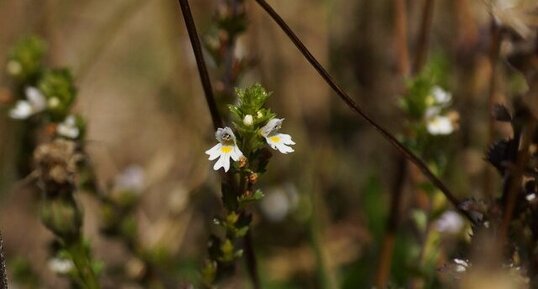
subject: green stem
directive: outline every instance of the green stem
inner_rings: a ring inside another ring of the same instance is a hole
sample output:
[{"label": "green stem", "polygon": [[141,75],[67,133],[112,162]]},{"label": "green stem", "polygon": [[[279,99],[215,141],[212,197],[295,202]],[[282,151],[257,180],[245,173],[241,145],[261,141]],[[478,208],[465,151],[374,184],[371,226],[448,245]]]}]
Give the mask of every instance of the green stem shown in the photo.
[{"label": "green stem", "polygon": [[71,243],[66,244],[66,249],[71,256],[77,271],[78,276],[82,284],[83,288],[88,289],[101,289],[95,273],[93,270],[91,261],[87,251],[84,245],[82,238],[78,238]]}]

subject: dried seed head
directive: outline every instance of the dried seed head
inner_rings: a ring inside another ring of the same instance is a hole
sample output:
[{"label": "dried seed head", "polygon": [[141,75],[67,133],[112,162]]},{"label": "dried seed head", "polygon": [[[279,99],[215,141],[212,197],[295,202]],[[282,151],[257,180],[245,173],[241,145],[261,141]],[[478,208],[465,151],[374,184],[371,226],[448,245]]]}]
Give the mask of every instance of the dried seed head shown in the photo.
[{"label": "dried seed head", "polygon": [[78,164],[82,159],[82,155],[78,153],[76,143],[72,141],[63,139],[58,139],[51,142],[38,146],[34,153],[35,170],[37,174],[40,185],[47,193],[60,193],[58,190],[62,191],[62,188],[68,189],[70,187],[75,183],[75,176]]}]

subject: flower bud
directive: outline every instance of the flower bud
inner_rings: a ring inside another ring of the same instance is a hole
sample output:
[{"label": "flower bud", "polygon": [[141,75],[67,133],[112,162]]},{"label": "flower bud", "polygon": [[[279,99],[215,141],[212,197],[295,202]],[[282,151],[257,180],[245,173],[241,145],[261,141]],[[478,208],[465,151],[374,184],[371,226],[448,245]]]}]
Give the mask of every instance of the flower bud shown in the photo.
[{"label": "flower bud", "polygon": [[47,198],[43,201],[41,211],[41,217],[43,224],[58,236],[65,239],[71,239],[75,238],[79,235],[79,231],[82,225],[82,215],[77,205],[71,195],[63,198]]},{"label": "flower bud", "polygon": [[253,116],[249,114],[248,114],[244,117],[243,122],[243,124],[247,126],[252,126],[253,124]]}]

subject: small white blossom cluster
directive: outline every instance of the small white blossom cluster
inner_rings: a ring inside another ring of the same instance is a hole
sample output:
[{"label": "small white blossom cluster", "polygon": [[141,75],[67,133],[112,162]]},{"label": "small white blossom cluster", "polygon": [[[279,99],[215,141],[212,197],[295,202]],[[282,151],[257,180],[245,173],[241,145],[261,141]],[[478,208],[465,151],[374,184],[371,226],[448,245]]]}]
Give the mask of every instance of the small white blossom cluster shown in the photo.
[{"label": "small white blossom cluster", "polygon": [[[52,98],[48,101],[42,92],[38,88],[31,86],[25,87],[25,99],[17,101],[14,107],[10,110],[9,115],[12,119],[21,120],[27,119],[48,109],[57,107],[59,102],[58,98]],[[79,137],[80,133],[80,128],[78,127],[76,117],[73,115],[68,115],[63,122],[59,123],[56,130],[57,134],[60,136],[71,139],[75,139]]]},{"label": "small white blossom cluster", "polygon": [[447,108],[452,99],[452,95],[436,85],[432,90],[431,95],[426,99],[428,107],[424,116],[426,123],[426,130],[432,135],[448,135],[453,133],[456,128],[457,113],[453,112],[443,113],[443,110]]},{"label": "small white blossom cluster", "polygon": [[[219,128],[214,136],[220,142],[205,152],[209,156],[209,160],[213,160],[218,159],[213,168],[214,170],[218,170],[222,167],[226,173],[230,168],[230,158],[234,161],[238,161],[244,156],[243,154],[237,145],[236,138],[231,128],[227,127],[223,128]],[[273,118],[267,122],[267,124],[259,130],[259,134],[265,139],[267,143],[272,149],[277,150],[284,154],[292,153],[295,150],[290,146],[295,144],[289,134],[278,133],[282,125],[283,119]],[[253,124],[252,116],[247,116],[243,121],[247,126]]]},{"label": "small white blossom cluster", "polygon": [[50,270],[58,274],[64,275],[69,273],[74,268],[74,264],[72,260],[64,258],[55,257],[48,260],[47,264]]},{"label": "small white blossom cluster", "polygon": [[34,87],[25,87],[25,95],[26,99],[17,101],[14,107],[10,110],[9,114],[11,118],[16,119],[26,119],[47,109],[47,102],[46,97],[42,94],[40,90]]}]

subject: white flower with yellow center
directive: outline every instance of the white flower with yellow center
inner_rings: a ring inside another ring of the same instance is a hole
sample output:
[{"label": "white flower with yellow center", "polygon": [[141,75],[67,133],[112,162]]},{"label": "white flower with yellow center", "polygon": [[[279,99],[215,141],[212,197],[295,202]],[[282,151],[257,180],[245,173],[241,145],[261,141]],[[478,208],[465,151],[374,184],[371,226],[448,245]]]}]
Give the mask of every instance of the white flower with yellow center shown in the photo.
[{"label": "white flower with yellow center", "polygon": [[10,110],[9,114],[11,118],[16,119],[26,119],[31,116],[45,110],[47,106],[46,98],[37,88],[33,87],[26,87],[25,92],[26,100],[19,100],[15,105],[15,107]]},{"label": "white flower with yellow center", "polygon": [[274,149],[279,151],[284,154],[286,154],[294,151],[294,149],[288,145],[292,145],[296,144],[292,140],[290,135],[286,134],[277,133],[281,127],[284,119],[278,119],[274,118],[274,119],[269,120],[267,124],[263,127],[262,127],[260,131],[261,135],[265,138],[267,143]]},{"label": "white flower with yellow center", "polygon": [[214,170],[218,170],[223,167],[226,173],[230,167],[230,158],[235,161],[237,161],[244,155],[237,146],[235,136],[232,130],[228,127],[224,128],[219,128],[216,133],[215,136],[219,143],[210,149],[204,152],[209,155],[209,160],[213,160],[218,159],[213,168]]}]

